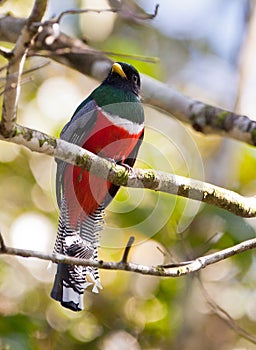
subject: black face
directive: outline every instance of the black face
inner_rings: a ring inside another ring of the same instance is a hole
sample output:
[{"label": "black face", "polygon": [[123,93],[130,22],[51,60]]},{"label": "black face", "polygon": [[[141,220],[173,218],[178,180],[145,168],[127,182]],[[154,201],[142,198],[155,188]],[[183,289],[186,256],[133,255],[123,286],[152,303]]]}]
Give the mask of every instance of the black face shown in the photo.
[{"label": "black face", "polygon": [[[137,96],[139,94],[140,86],[140,77],[138,71],[131,65],[126,63],[120,62],[116,62],[113,66],[108,76],[107,77],[104,82],[113,85],[113,84],[117,87],[130,91],[134,92]],[[119,66],[117,70],[115,66],[116,64]]]}]

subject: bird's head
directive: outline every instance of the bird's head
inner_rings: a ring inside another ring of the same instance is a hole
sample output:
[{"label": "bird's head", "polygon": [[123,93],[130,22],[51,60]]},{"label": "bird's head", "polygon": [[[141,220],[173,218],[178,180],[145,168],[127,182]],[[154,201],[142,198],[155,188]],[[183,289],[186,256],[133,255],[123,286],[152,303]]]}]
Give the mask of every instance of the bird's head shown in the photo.
[{"label": "bird's head", "polygon": [[131,65],[126,63],[120,62],[115,62],[112,66],[112,67],[107,77],[104,82],[108,84],[113,85],[116,87],[130,91],[131,91],[137,95],[139,94],[140,86],[140,77],[138,71]]}]

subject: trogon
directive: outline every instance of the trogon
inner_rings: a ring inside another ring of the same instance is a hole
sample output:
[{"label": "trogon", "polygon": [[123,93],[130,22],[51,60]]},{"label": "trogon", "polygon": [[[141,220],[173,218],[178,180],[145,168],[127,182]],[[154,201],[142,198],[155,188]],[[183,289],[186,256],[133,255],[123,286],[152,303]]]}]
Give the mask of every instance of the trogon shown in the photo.
[{"label": "trogon", "polygon": [[[144,135],[144,114],[139,94],[140,86],[140,77],[138,71],[131,65],[117,61],[112,67],[107,77],[76,109],[71,119],[64,127],[60,135],[61,139],[80,146],[100,156],[127,167],[133,167]],[[60,212],[57,236],[54,251],[72,257],[97,260],[98,256],[99,236],[102,227],[104,210],[116,194],[119,187],[83,169],[56,159],[57,164],[56,181],[56,195]],[[98,270],[89,266],[73,265],[58,263],[53,289],[50,296],[58,301],[65,307],[75,311],[83,310],[83,296],[85,288],[92,284],[92,291],[97,293],[101,287]]]}]

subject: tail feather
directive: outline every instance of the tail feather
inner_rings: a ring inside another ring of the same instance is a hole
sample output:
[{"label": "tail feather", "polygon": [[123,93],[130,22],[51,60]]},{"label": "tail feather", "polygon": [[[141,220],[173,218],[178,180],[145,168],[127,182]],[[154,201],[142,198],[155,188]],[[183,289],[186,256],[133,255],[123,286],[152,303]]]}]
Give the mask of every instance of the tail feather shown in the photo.
[{"label": "tail feather", "polygon": [[[104,212],[104,210],[103,206],[99,206],[97,210],[92,214],[87,216],[86,220],[81,220],[80,230],[80,234],[81,238],[88,242],[92,245],[94,249],[92,258],[94,261],[98,261],[98,251],[100,235],[100,231],[102,231],[104,222],[103,216]],[[95,281],[100,279],[98,269],[93,267],[91,272]]]},{"label": "tail feather", "polygon": [[[60,217],[59,222],[57,238],[54,249],[54,251],[68,256],[86,259],[98,260],[99,231],[102,229],[102,214],[103,209],[96,211],[95,215],[90,215],[86,220],[82,220],[78,224],[78,228],[75,230],[71,228],[70,229],[68,212],[66,206],[65,199],[63,199],[61,205]],[[83,309],[83,299],[84,289],[93,284],[93,292],[98,293],[98,289],[102,289],[99,278],[98,270],[89,266],[73,265],[59,263],[58,266],[53,288],[51,292],[51,297],[61,303],[61,305],[74,311],[79,311]]]},{"label": "tail feather", "polygon": [[74,288],[76,287],[67,281],[70,281],[69,270],[72,266],[67,264],[59,263],[58,266],[53,288],[51,292],[51,297],[57,301],[61,302],[61,305],[74,311],[79,311],[83,310],[83,293],[80,289]]}]

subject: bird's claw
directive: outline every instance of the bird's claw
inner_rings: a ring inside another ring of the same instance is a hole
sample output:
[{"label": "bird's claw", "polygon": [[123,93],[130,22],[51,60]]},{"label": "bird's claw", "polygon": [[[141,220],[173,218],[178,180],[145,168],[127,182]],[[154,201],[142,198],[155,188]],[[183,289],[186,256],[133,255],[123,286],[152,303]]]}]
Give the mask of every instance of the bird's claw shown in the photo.
[{"label": "bird's claw", "polygon": [[122,166],[126,169],[131,178],[133,179],[137,177],[136,174],[135,169],[129,165],[124,163],[121,163],[123,164],[119,164]]},{"label": "bird's claw", "polygon": [[112,163],[112,164],[117,165],[123,166],[130,176],[130,178],[135,179],[137,176],[134,168],[129,165],[125,163],[122,162],[124,161],[116,161],[112,158],[104,158],[107,160]]}]

